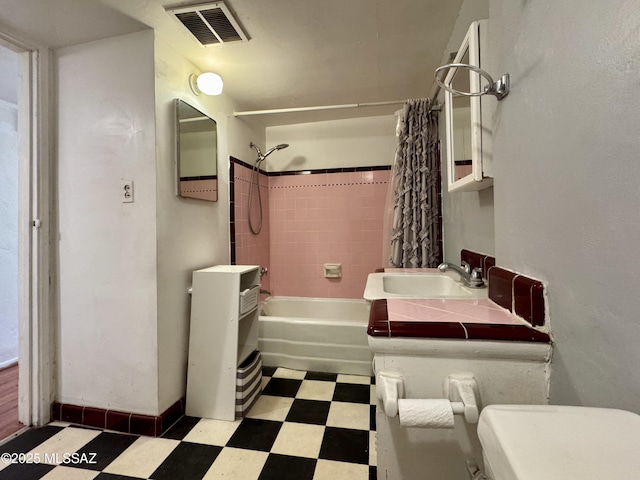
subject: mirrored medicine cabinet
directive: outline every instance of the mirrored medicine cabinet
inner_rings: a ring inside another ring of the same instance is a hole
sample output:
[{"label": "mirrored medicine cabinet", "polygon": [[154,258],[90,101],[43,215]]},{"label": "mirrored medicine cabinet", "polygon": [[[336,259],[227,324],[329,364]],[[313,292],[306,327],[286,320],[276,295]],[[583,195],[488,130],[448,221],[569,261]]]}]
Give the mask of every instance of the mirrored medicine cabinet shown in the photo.
[{"label": "mirrored medicine cabinet", "polygon": [[[496,100],[478,95],[470,96],[456,94],[444,89],[444,101],[448,181],[448,191],[470,191],[483,189],[493,185],[492,160],[492,118]],[[451,64],[465,64],[482,68],[488,55],[487,20],[481,20],[472,23],[454,59]],[[444,85],[460,92],[480,92],[484,88],[482,76],[468,68],[451,67],[444,79]]]},{"label": "mirrored medicine cabinet", "polygon": [[177,194],[181,197],[212,201],[218,201],[217,160],[217,124],[213,119],[180,99],[175,99],[176,121],[176,144]]}]

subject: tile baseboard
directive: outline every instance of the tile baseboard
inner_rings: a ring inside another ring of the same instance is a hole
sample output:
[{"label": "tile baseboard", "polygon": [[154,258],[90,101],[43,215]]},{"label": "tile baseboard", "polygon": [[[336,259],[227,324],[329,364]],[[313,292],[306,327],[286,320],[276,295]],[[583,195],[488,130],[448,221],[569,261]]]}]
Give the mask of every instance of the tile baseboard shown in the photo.
[{"label": "tile baseboard", "polygon": [[172,405],[162,414],[157,416],[147,415],[69,404],[54,402],[51,407],[51,421],[60,421],[110,430],[125,433],[158,437],[165,432],[185,414],[185,399],[180,399]]}]

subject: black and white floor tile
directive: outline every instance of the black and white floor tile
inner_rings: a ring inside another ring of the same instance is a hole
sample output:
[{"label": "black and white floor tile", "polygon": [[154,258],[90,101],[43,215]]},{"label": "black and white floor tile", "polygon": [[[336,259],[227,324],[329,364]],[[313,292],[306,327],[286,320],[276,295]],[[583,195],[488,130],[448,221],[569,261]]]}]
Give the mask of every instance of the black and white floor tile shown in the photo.
[{"label": "black and white floor tile", "polygon": [[[234,422],[184,417],[160,438],[128,435],[56,422],[44,427],[31,429],[0,447],[0,476],[0,480],[203,480],[219,479],[246,480],[365,480],[376,479],[375,388],[370,377],[299,371],[264,367],[263,372],[263,393],[245,418]],[[13,463],[4,461],[8,453]]]}]

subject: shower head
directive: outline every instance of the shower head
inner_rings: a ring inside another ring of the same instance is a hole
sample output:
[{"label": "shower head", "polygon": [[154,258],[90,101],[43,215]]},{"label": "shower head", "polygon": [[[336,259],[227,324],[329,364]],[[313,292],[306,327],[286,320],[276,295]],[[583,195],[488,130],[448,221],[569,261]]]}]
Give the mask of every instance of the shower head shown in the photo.
[{"label": "shower head", "polygon": [[280,144],[275,146],[270,149],[264,154],[263,159],[265,158],[272,153],[272,152],[276,150],[280,150],[288,147],[290,145],[286,144]]},{"label": "shower head", "polygon": [[265,160],[267,156],[269,156],[272,152],[276,150],[280,150],[288,147],[290,145],[286,144],[280,144],[275,146],[270,149],[264,154],[263,154],[258,146],[252,142],[250,142],[250,147],[254,148],[257,152],[258,156],[256,163],[258,163]]}]

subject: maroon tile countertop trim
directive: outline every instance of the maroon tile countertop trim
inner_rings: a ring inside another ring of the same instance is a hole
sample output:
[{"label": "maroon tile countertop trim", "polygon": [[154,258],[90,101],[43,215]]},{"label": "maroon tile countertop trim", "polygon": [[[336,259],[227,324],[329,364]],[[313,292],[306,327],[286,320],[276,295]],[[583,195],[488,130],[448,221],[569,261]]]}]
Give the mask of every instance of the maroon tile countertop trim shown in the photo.
[{"label": "maroon tile countertop trim", "polygon": [[51,419],[82,425],[85,425],[127,433],[158,437],[184,415],[185,404],[183,398],[175,403],[159,416],[142,415],[91,407],[80,406],[69,404],[53,403],[51,407]]},{"label": "maroon tile countertop trim", "polygon": [[420,337],[437,338],[460,339],[467,339],[465,329],[461,323],[453,322],[401,322],[394,321],[390,322],[391,337]]},{"label": "maroon tile countertop trim", "polygon": [[470,340],[491,340],[537,342],[550,343],[551,339],[547,333],[539,331],[525,325],[508,325],[448,322],[392,322],[388,321],[387,300],[376,300],[372,302],[367,333],[371,336],[439,338]]},{"label": "maroon tile countertop trim", "polygon": [[478,340],[500,340],[515,341],[536,342],[551,343],[550,337],[547,333],[539,331],[525,325],[501,325],[479,324],[470,323],[465,325],[469,339]]},{"label": "maroon tile countertop trim", "polygon": [[390,331],[388,318],[387,303],[386,299],[374,300],[371,305],[369,316],[369,322],[367,332],[369,336],[390,336]]}]

